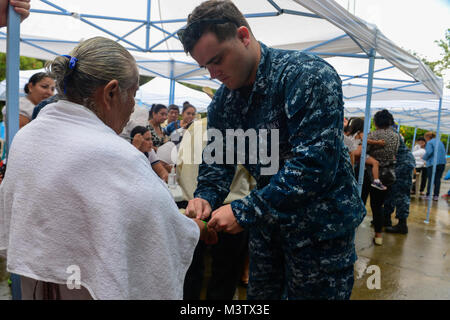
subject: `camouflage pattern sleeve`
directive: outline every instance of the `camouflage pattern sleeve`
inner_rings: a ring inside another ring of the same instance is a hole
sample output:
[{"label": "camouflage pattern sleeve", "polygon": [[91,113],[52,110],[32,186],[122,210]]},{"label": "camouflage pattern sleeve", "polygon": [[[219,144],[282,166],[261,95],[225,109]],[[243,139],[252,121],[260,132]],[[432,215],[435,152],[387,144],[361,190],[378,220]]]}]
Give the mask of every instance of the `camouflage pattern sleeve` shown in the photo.
[{"label": "camouflage pattern sleeve", "polygon": [[[215,141],[211,141],[209,134],[212,130],[217,130],[221,131],[223,137],[225,137],[224,131],[221,127],[220,121],[215,115],[215,111],[221,107],[221,94],[222,90],[219,89],[208,108],[208,122],[207,126],[208,132],[208,143],[203,153],[202,162],[199,167],[199,172],[197,180],[197,187],[194,196],[208,201],[211,206],[212,210],[214,210],[221,206],[229,193],[231,184],[236,170],[236,166],[209,161],[205,161],[205,150]],[[225,145],[225,139],[222,144]]]},{"label": "camouflage pattern sleeve", "polygon": [[[320,199],[323,194],[340,184],[338,179],[347,179],[347,177],[335,177],[341,162],[343,143],[342,131],[343,127],[343,107],[341,82],[334,69],[325,63],[319,63],[311,61],[308,66],[303,65],[302,72],[292,72],[286,76],[283,87],[285,99],[285,110],[289,135],[289,140],[293,156],[285,162],[284,166],[272,177],[269,184],[260,190],[255,190],[246,198],[232,202],[232,208],[239,224],[245,227],[257,222],[258,218],[266,214],[271,214],[272,218],[281,222],[292,220],[290,216],[302,212],[309,215],[316,215],[322,212]],[[315,203],[311,203],[312,199],[316,199]]]}]

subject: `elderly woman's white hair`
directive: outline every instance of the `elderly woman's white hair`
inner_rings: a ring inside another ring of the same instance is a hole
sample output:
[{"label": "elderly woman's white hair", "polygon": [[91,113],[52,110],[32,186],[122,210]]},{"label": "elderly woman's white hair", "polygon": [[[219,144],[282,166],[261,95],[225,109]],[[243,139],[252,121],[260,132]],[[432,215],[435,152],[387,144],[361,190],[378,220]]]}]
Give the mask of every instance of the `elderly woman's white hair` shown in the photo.
[{"label": "elderly woman's white hair", "polygon": [[[95,37],[82,42],[70,52],[69,56],[57,56],[53,61],[47,62],[46,67],[49,73],[53,75],[56,81],[56,86],[59,94],[68,100],[76,103],[81,104],[90,109],[95,108],[92,101],[92,95],[97,88],[105,85],[112,80],[116,79],[118,81],[120,88],[124,91],[134,86],[138,80],[139,75],[134,57],[122,46],[115,41],[102,37]],[[70,67],[71,57],[76,58],[76,61],[73,67]]]}]

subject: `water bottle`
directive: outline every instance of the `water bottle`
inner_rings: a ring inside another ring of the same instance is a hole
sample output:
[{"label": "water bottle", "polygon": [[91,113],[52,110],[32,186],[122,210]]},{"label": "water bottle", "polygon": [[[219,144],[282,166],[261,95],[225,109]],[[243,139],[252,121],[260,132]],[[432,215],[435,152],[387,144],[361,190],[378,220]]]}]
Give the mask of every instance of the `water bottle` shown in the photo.
[{"label": "water bottle", "polygon": [[172,166],[170,174],[169,172],[168,180],[168,184],[169,188],[176,188],[176,177],[175,168],[173,164]]}]

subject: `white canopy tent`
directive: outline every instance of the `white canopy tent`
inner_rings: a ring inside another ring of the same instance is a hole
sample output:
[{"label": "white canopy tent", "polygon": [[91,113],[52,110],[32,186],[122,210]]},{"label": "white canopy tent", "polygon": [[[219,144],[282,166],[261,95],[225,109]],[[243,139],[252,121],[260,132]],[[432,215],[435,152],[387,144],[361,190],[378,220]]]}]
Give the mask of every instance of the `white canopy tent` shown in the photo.
[{"label": "white canopy tent", "polygon": [[[170,80],[166,78],[156,77],[140,87],[136,94],[135,98],[137,102],[141,102],[149,106],[155,103],[167,105],[169,104],[170,84]],[[175,81],[174,93],[175,91],[173,103],[180,106],[186,101],[195,106],[198,112],[206,112],[208,106],[211,101],[211,99],[206,93],[192,89]]]},{"label": "white canopy tent", "polygon": [[[269,46],[312,52],[328,59],[338,71],[344,81],[345,100],[366,100],[365,116],[366,122],[364,138],[367,134],[371,100],[381,96],[391,99],[390,92],[397,92],[396,100],[403,94],[408,94],[407,99],[418,101],[442,98],[442,79],[438,78],[420,61],[387,39],[377,28],[354,16],[332,0],[233,0],[235,4],[247,17],[255,37]],[[80,40],[100,35],[112,38],[124,44],[135,56],[142,75],[157,76],[170,79],[172,89],[176,80],[216,88],[220,83],[210,80],[205,70],[201,69],[192,59],[183,52],[176,35],[177,31],[186,24],[186,16],[203,0],[152,0],[133,1],[133,5],[107,0],[34,0],[32,14],[20,27],[20,54],[48,60],[59,54],[67,54]],[[9,38],[10,44],[16,44],[19,27],[18,18],[7,32],[14,35]],[[9,107],[13,108],[7,117],[12,117],[17,114],[17,99],[10,93]],[[0,49],[5,53],[7,40],[5,32],[0,32]],[[18,125],[10,125],[8,129],[8,145],[17,130]],[[438,116],[436,125],[439,136],[442,104],[434,108]],[[359,82],[364,86],[361,93],[352,92]],[[18,55],[18,48],[10,49],[11,56]],[[399,83],[395,86],[382,87],[382,83]],[[387,95],[378,95],[377,90],[389,91]],[[174,92],[171,88],[169,102],[173,101]],[[430,198],[427,216],[428,222],[431,203]],[[361,159],[365,158],[365,141]],[[345,86],[346,81],[352,81],[352,86]],[[355,71],[367,63],[363,71]],[[426,99],[421,91],[429,91]],[[360,166],[364,169],[364,160]],[[411,94],[417,94],[413,99]],[[386,76],[386,72],[393,76]]]},{"label": "white canopy tent", "polygon": [[[255,37],[271,47],[301,50],[317,54],[327,59],[337,70],[343,80],[344,101],[366,100],[370,56],[374,56],[376,67],[373,72],[373,94],[370,100],[402,100],[427,101],[442,97],[442,79],[438,78],[419,60],[387,39],[376,27],[353,15],[332,0],[234,0],[235,4],[247,17]],[[176,32],[186,24],[186,17],[202,0],[189,0],[185,1],[167,0],[163,1],[149,0],[134,1],[133,6],[113,5],[107,0],[42,0],[33,2],[32,15],[21,24],[21,55],[51,60],[56,54],[67,54],[80,40],[100,35],[112,38],[126,46],[135,57],[142,75],[155,76],[170,79],[169,104],[174,102],[174,89],[176,80],[218,89],[220,82],[210,79],[206,70],[200,68],[192,58],[184,53]],[[5,33],[0,32],[0,50],[6,50]],[[414,108],[421,109],[419,102]],[[288,30],[299,30],[295,32],[285,32]],[[45,23],[47,18],[52,23]]]},{"label": "white canopy tent", "polygon": [[[21,26],[21,54],[44,59],[51,59],[57,54],[67,54],[80,40],[100,35],[115,39],[125,45],[135,56],[143,75],[157,76],[217,88],[220,83],[210,80],[206,71],[198,67],[197,63],[183,52],[181,44],[177,39],[176,32],[185,25],[187,16],[202,0],[177,1],[173,0],[157,1],[146,0],[134,1],[132,7],[124,4],[113,5],[107,0],[98,0],[94,2],[85,0],[42,0],[33,2],[33,13]],[[360,62],[367,59],[372,48],[392,66],[401,70],[398,74],[410,81],[421,81],[437,98],[442,94],[442,80],[434,76],[429,69],[417,59],[388,40],[377,28],[354,16],[332,0],[257,0],[253,1],[235,0],[235,4],[247,17],[256,38],[273,47],[302,50],[315,53],[325,57],[341,56],[345,69],[338,67],[342,63],[337,60],[331,63],[342,73],[354,76],[359,74]],[[0,49],[5,51],[5,41],[1,40]],[[351,59],[352,63],[348,63],[349,58],[357,58],[358,63]],[[46,19],[51,19],[51,23],[45,23]],[[288,30],[299,30],[296,32],[285,32]]]}]

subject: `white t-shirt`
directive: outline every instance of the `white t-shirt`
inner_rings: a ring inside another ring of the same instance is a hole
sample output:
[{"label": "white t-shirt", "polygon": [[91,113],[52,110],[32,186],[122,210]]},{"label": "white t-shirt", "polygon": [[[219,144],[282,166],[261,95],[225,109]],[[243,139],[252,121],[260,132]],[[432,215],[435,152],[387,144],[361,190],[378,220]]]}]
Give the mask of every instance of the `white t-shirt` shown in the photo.
[{"label": "white t-shirt", "polygon": [[425,155],[426,151],[425,149],[420,147],[421,146],[416,145],[414,148],[414,150],[412,153],[415,159],[416,164],[416,168],[426,167],[425,166],[425,161],[421,158]]},{"label": "white t-shirt", "polygon": [[148,154],[148,158],[150,162],[151,165],[153,165],[159,162],[160,160],[157,155],[155,151],[154,150],[153,148]]},{"label": "white t-shirt", "polygon": [[[30,120],[31,120],[34,108],[35,108],[35,105],[26,97],[21,97],[19,100],[19,115],[20,115],[24,116]],[[6,105],[5,105],[2,111],[4,119],[5,119],[6,115]]]},{"label": "white t-shirt", "polygon": [[358,149],[358,148],[361,143],[361,139],[356,138],[356,135],[357,137],[358,133],[356,133],[352,136],[345,136],[344,138],[344,142],[347,146],[350,152],[352,152]]}]

